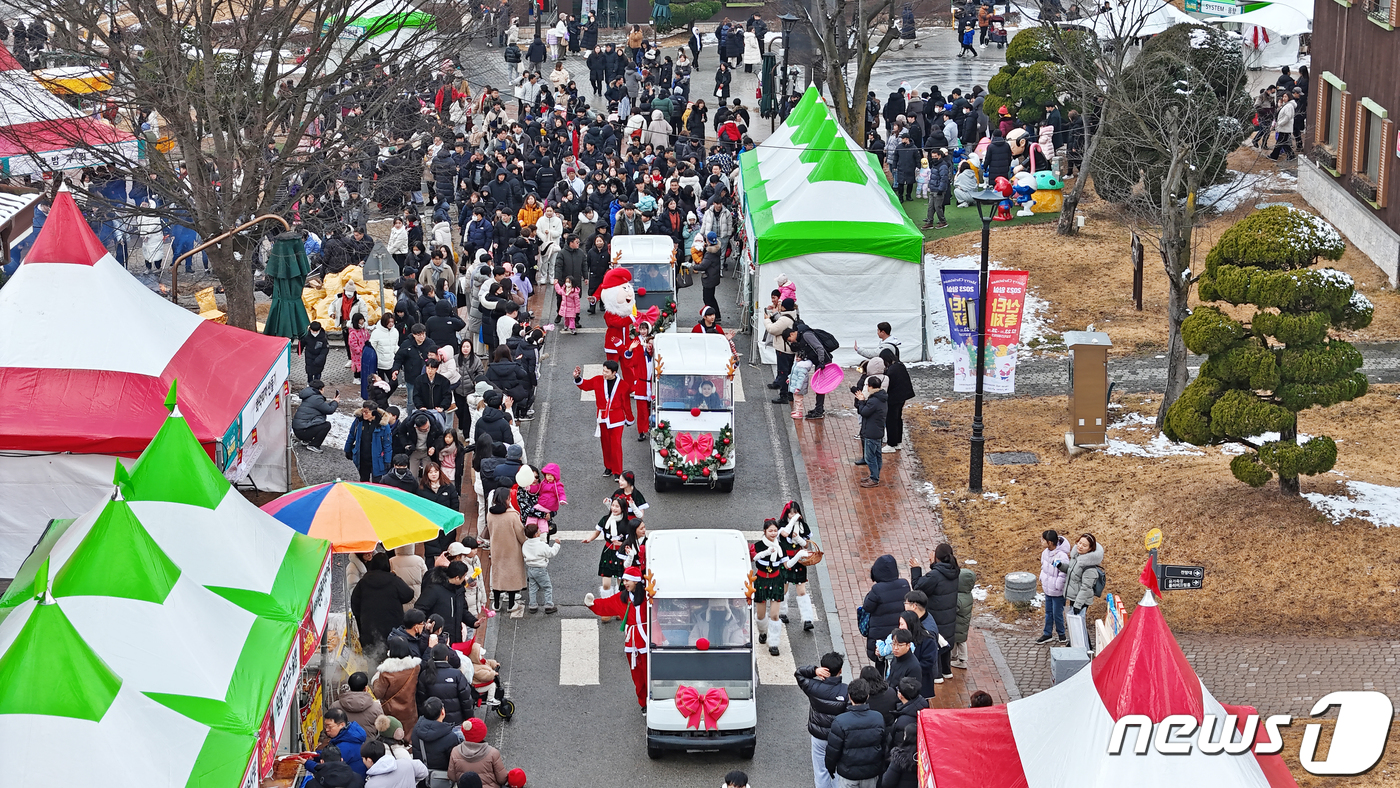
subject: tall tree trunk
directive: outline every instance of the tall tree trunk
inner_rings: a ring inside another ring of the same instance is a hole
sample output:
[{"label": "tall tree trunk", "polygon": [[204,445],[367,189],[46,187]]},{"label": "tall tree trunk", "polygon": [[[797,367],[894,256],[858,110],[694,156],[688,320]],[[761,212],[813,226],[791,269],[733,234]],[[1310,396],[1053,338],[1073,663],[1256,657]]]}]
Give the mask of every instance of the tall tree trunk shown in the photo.
[{"label": "tall tree trunk", "polygon": [[1190,191],[1184,205],[1178,208],[1170,190],[1165,188],[1162,209],[1163,223],[1160,241],[1160,251],[1169,282],[1168,319],[1168,368],[1163,400],[1154,424],[1158,430],[1162,428],[1169,407],[1181,394],[1190,380],[1187,365],[1187,351],[1181,333],[1181,325],[1189,314],[1189,296],[1192,283],[1191,270],[1191,238],[1194,221],[1195,205],[1194,178],[1188,177]]},{"label": "tall tree trunk", "polygon": [[[1075,218],[1079,202],[1090,178],[1091,163],[1100,141],[1100,134],[1095,134],[1090,138],[1079,168],[1073,188],[1064,196],[1061,213],[1056,230],[1057,234],[1063,236],[1072,236],[1077,234],[1077,225]],[[1087,136],[1088,127],[1087,118],[1081,117],[1080,121],[1083,125]]]},{"label": "tall tree trunk", "polygon": [[[1300,478],[1296,476],[1285,476],[1280,472],[1278,478],[1280,491],[1286,495],[1295,496],[1300,496]],[[1297,443],[1297,428],[1296,423],[1282,430],[1281,435],[1281,441],[1291,443]]]},{"label": "tall tree trunk", "polygon": [[229,239],[207,250],[210,259],[211,269],[224,287],[228,325],[256,332],[256,315],[251,264],[245,250],[243,259],[235,259],[235,239]]}]

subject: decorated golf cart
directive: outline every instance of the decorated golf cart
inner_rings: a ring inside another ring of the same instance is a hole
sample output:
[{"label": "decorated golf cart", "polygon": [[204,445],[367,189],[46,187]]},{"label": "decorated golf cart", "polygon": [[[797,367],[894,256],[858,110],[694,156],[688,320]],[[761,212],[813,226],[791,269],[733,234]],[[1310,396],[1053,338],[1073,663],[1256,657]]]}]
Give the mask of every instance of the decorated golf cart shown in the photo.
[{"label": "decorated golf cart", "polygon": [[674,241],[668,236],[648,235],[619,235],[612,239],[611,246],[614,261],[631,272],[638,310],[645,311],[655,305],[660,315],[653,333],[675,330],[674,319],[676,308],[675,272],[676,250]]},{"label": "decorated golf cart", "polygon": [[652,457],[656,491],[661,492],[674,485],[710,486],[724,492],[732,491],[735,479],[734,382],[738,358],[731,342],[721,334],[665,333],[654,338],[654,377],[652,389],[652,406],[657,426],[651,431]]},{"label": "decorated golf cart", "polygon": [[648,755],[655,760],[667,751],[737,750],[742,758],[751,758],[755,752],[757,715],[755,695],[757,679],[753,641],[752,579],[748,543],[738,530],[689,529],[657,531],[648,538],[649,639],[649,684],[646,717]]}]

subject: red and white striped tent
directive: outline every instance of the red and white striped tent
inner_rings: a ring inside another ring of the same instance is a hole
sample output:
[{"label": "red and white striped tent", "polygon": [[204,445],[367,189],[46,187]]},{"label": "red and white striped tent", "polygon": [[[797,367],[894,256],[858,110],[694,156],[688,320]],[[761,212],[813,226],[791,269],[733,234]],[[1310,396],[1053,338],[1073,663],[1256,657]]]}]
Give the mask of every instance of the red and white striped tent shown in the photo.
[{"label": "red and white striped tent", "polygon": [[288,340],[209,322],[152,292],[117,263],[91,230],[69,192],[63,187],[26,258],[0,292],[0,498],[0,577],[10,577],[39,538],[49,520],[79,516],[110,492],[116,457],[135,458],[147,446],[169,414],[162,405],[173,381],[178,381],[181,410],[201,444],[231,479],[249,478],[261,490],[286,491]]},{"label": "red and white striped tent", "polygon": [[53,94],[17,61],[8,49],[0,45],[0,128],[0,175],[13,176],[76,169],[110,163],[115,158],[133,160],[137,154],[137,143],[132,134],[117,128],[104,119],[73,106]]},{"label": "red and white striped tent", "polygon": [[1238,715],[1241,728],[1244,715],[1256,713],[1252,707],[1220,704],[1202,684],[1175,641],[1150,591],[1117,638],[1087,667],[1060,684],[1035,695],[1003,705],[976,709],[923,711],[919,720],[919,784],[921,788],[1080,788],[1084,786],[1120,786],[1138,788],[1298,788],[1280,755],[1206,755],[1194,746],[1188,755],[1162,755],[1150,746],[1145,756],[1133,752],[1139,728],[1129,727],[1122,755],[1108,755],[1114,722],[1125,715],[1145,715],[1157,724],[1170,715],[1191,715],[1199,724],[1205,715],[1214,715],[1221,726],[1227,714]]}]

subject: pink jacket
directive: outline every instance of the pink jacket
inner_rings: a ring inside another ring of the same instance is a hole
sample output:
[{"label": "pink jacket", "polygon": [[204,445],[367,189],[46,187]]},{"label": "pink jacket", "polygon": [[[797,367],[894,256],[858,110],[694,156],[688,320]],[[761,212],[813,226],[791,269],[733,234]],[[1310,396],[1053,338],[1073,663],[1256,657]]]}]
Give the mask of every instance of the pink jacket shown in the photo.
[{"label": "pink jacket", "polygon": [[[567,504],[567,497],[562,478],[560,467],[553,462],[544,466],[541,470],[541,480],[534,486],[539,488],[537,505],[541,508],[551,512],[557,512],[563,504]],[[553,483],[542,480],[545,474],[553,475],[556,479]],[[531,492],[537,492],[532,486]]]},{"label": "pink jacket", "polygon": [[1070,546],[1066,538],[1061,535],[1054,550],[1043,549],[1041,556],[1041,570],[1039,578],[1044,594],[1048,597],[1060,597],[1064,596],[1068,578],[1067,574],[1053,566],[1056,561],[1068,562]]},{"label": "pink jacket", "polygon": [[562,282],[555,281],[555,290],[561,299],[561,305],[560,314],[566,317],[571,316],[578,316],[580,309],[580,290],[576,285],[567,292]]},{"label": "pink jacket", "polygon": [[780,300],[790,298],[796,301],[796,293],[797,289],[795,283],[790,282],[778,288],[780,292]]}]

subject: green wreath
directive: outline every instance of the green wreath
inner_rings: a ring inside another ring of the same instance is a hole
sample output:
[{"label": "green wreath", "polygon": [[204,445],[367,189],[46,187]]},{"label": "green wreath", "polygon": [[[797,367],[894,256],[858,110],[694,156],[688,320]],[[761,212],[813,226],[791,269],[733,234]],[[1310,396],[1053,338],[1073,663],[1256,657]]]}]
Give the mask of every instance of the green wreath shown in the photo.
[{"label": "green wreath", "polygon": [[711,479],[717,478],[717,471],[728,462],[733,450],[733,435],[732,426],[726,425],[721,428],[716,439],[710,455],[697,462],[686,461],[676,448],[674,435],[668,421],[661,420],[653,432],[654,439],[658,445],[657,452],[666,464],[668,471],[685,482],[693,476]]}]

